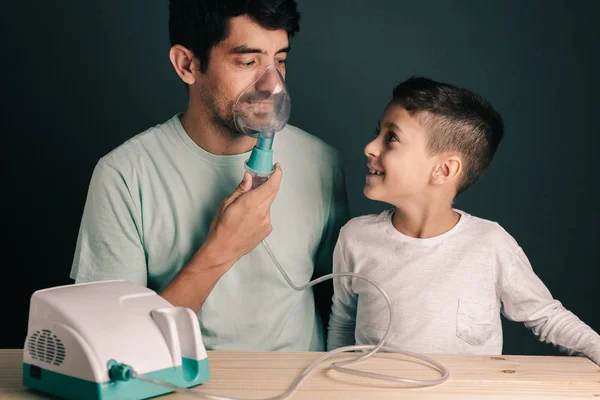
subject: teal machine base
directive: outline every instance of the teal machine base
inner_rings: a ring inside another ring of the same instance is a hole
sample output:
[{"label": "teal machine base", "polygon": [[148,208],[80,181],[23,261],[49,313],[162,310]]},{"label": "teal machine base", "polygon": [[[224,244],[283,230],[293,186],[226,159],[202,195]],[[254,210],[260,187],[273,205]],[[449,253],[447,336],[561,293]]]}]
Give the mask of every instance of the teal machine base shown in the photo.
[{"label": "teal machine base", "polygon": [[[173,390],[134,378],[127,381],[94,382],[73,377],[48,370],[28,363],[23,363],[23,384],[27,387],[65,399],[106,400],[138,400],[151,398],[173,392]],[[210,377],[208,358],[201,360],[195,360],[183,357],[183,366],[168,368],[143,374],[145,375],[184,388],[192,387],[208,381]]]}]

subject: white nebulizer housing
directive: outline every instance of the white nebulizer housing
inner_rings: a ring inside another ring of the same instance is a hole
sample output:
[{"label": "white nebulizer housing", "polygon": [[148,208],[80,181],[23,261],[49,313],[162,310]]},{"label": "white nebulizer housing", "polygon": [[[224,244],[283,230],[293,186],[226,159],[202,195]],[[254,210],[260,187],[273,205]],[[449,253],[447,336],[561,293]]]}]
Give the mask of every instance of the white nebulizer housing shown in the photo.
[{"label": "white nebulizer housing", "polygon": [[194,386],[209,380],[208,358],[202,340],[197,315],[189,308],[175,307],[150,289],[125,281],[118,280],[68,285],[36,291],[31,298],[28,331],[23,353],[23,382],[25,386],[64,398],[77,399],[143,399],[167,393],[171,390],[140,380],[130,380],[134,368],[137,373],[147,375],[181,387]]}]

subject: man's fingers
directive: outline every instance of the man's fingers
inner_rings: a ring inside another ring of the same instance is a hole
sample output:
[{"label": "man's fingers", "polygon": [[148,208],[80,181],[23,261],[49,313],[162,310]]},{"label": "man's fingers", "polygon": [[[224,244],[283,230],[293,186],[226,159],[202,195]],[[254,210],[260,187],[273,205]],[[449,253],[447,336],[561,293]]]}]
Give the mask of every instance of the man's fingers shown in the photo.
[{"label": "man's fingers", "polygon": [[262,203],[266,201],[272,201],[279,189],[283,173],[281,168],[279,164],[275,164],[274,171],[267,181],[263,183],[259,188],[253,189],[259,202]]},{"label": "man's fingers", "polygon": [[234,193],[239,193],[239,195],[238,196],[250,190],[252,185],[252,179],[250,173],[246,171],[244,174],[243,178],[239,185]]},{"label": "man's fingers", "polygon": [[261,206],[265,206],[270,207],[271,203],[272,204],[278,193],[277,191],[276,191],[272,193],[267,197],[262,200],[260,204]]}]

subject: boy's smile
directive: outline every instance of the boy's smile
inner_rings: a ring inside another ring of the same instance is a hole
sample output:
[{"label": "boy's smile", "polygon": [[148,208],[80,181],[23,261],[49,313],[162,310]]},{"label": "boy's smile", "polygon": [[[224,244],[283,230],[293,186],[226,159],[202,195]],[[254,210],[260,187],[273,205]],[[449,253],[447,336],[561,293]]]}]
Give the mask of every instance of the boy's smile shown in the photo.
[{"label": "boy's smile", "polygon": [[378,168],[374,166],[368,165],[368,169],[367,178],[372,177],[381,176],[385,174],[385,172]]}]

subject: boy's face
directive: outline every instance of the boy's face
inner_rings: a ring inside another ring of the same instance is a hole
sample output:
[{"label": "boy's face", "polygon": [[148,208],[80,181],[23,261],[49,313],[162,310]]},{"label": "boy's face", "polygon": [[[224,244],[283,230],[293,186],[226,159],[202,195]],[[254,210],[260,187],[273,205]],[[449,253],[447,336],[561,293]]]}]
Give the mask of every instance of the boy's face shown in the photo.
[{"label": "boy's face", "polygon": [[401,106],[391,103],[386,109],[379,123],[379,130],[375,139],[367,144],[364,151],[368,159],[368,170],[364,194],[370,199],[385,202],[396,206],[409,199],[421,199],[426,194],[432,174],[436,166],[436,158],[427,154],[428,135],[423,126]]},{"label": "boy's face", "polygon": [[[284,79],[286,74],[285,63],[289,49],[288,33],[284,30],[271,30],[263,28],[247,16],[231,17],[229,35],[212,49],[209,56],[208,70],[203,74],[198,71],[195,91],[201,98],[203,103],[208,109],[213,119],[222,126],[237,132],[233,119],[233,106],[240,94],[260,76],[269,64],[275,64]],[[264,88],[265,92],[270,89]]]}]

